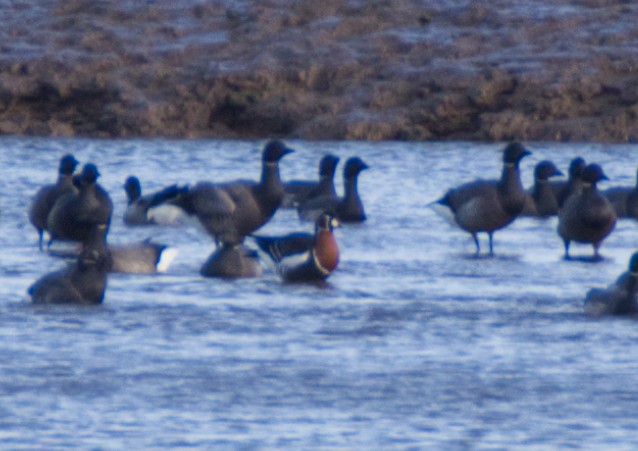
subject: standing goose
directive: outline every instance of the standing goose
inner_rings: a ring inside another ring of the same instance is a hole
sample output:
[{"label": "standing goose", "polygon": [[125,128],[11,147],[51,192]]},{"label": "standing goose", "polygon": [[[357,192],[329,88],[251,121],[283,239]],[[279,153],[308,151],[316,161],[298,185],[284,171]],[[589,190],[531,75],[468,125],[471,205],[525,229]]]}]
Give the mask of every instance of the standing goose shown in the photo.
[{"label": "standing goose", "polygon": [[572,194],[565,202],[559,213],[558,234],[564,240],[565,259],[570,259],[569,248],[571,241],[592,244],[594,251],[594,259],[600,259],[599,248],[605,238],[611,233],[615,226],[617,217],[611,204],[604,196],[597,191],[596,186],[599,181],[608,179],[599,165],[594,163],[587,166],[583,172],[583,187],[580,193]]},{"label": "standing goose", "polygon": [[343,170],[344,188],[344,196],[340,198],[332,196],[324,196],[312,198],[300,204],[298,211],[299,218],[303,220],[310,220],[314,221],[324,212],[330,212],[339,222],[349,223],[364,222],[367,218],[363,204],[358,191],[358,178],[360,173],[369,167],[360,157],[352,157],[347,160]]},{"label": "standing goose", "polygon": [[255,259],[250,255],[250,251],[243,246],[244,237],[260,228],[270,220],[280,206],[284,195],[284,190],[279,171],[279,161],[286,155],[293,152],[280,141],[269,141],[262,152],[262,169],[260,182],[239,181],[222,184],[214,184],[210,182],[199,182],[176,200],[175,204],[181,207],[190,215],[196,216],[207,232],[214,238],[217,248],[209,257],[200,270],[200,274],[207,277],[239,277],[258,276],[261,271],[254,266]]},{"label": "standing goose", "polygon": [[507,145],[503,151],[503,166],[500,180],[477,180],[449,190],[443,197],[431,205],[438,211],[440,206],[444,207],[445,213],[452,213],[454,221],[458,226],[472,235],[476,248],[476,256],[481,252],[477,234],[481,232],[487,232],[489,239],[489,254],[493,256],[493,233],[497,230],[501,229],[512,223],[524,208],[526,195],[521,183],[519,165],[523,158],[531,154],[521,143],[515,142]]},{"label": "standing goose", "polygon": [[[124,187],[127,197],[127,206],[123,218],[124,223],[129,226],[155,224],[166,225],[170,225],[179,222],[181,208],[166,203],[182,194],[185,189],[175,185],[169,186],[157,192],[147,195],[142,195],[142,191],[140,182],[138,178],[134,176],[129,176],[125,182]],[[166,208],[175,210],[173,214],[167,214],[159,215],[152,213],[157,208]]]},{"label": "standing goose", "polygon": [[262,154],[262,169],[260,182],[240,181],[218,184],[207,182],[199,182],[174,202],[181,207],[189,214],[197,217],[207,232],[215,239],[216,243],[240,244],[245,236],[260,228],[271,219],[281,204],[284,193],[283,185],[280,177],[279,162],[283,157],[293,151],[289,149],[280,141],[271,141],[265,147]]},{"label": "standing goose", "polygon": [[110,269],[112,262],[104,241],[107,228],[103,223],[95,226],[91,232],[91,236],[78,257],[75,263],[64,269],[47,274],[35,282],[28,290],[31,301],[36,304],[98,304],[102,303],[107,283],[107,274]]},{"label": "standing goose", "polygon": [[43,233],[47,228],[47,218],[55,203],[59,198],[69,193],[77,193],[77,189],[73,183],[73,173],[77,166],[78,162],[71,153],[62,157],[59,163],[58,178],[56,184],[47,185],[40,188],[36,194],[29,210],[29,219],[31,223],[37,230],[39,237],[39,249],[42,250],[43,240]]},{"label": "standing goose", "polygon": [[582,189],[582,175],[586,165],[585,160],[581,157],[576,157],[571,160],[568,172],[568,181],[561,181],[551,182],[551,185],[557,200],[559,208],[561,208],[568,197],[575,193],[579,193]]},{"label": "standing goose", "polygon": [[543,160],[536,165],[534,173],[534,184],[526,198],[526,203],[521,215],[528,216],[534,216],[544,218],[558,214],[558,202],[549,181],[551,177],[563,175],[551,161],[547,160]]},{"label": "standing goose", "polygon": [[322,213],[316,221],[314,235],[306,233],[295,233],[277,237],[255,236],[255,240],[260,249],[266,253],[271,260],[275,263],[277,271],[284,281],[292,282],[301,281],[309,282],[326,280],[337,267],[339,260],[339,249],[332,229],[338,223],[330,214]]},{"label": "standing goose", "polygon": [[636,179],[636,185],[633,187],[613,187],[601,193],[611,202],[618,218],[631,218],[638,219],[638,173]]},{"label": "standing goose", "polygon": [[636,295],[638,291],[638,253],[634,253],[630,258],[628,271],[620,275],[615,282],[604,289],[595,288],[588,291],[584,303],[584,309],[585,313],[591,316],[612,315],[626,315],[638,313],[638,305],[636,302]]},{"label": "standing goose", "polygon": [[334,175],[340,158],[331,154],[327,154],[320,160],[319,167],[319,181],[297,180],[290,181],[284,184],[285,195],[282,204],[282,208],[293,208],[309,199],[326,196],[336,198],[337,196],[334,184]]},{"label": "standing goose", "polygon": [[52,240],[59,239],[63,240],[84,242],[89,238],[92,228],[97,225],[104,224],[108,228],[110,222],[113,206],[112,202],[108,194],[96,181],[100,174],[94,164],[89,163],[84,166],[79,178],[79,192],[66,194],[57,201],[50,213],[47,222],[48,229]]}]

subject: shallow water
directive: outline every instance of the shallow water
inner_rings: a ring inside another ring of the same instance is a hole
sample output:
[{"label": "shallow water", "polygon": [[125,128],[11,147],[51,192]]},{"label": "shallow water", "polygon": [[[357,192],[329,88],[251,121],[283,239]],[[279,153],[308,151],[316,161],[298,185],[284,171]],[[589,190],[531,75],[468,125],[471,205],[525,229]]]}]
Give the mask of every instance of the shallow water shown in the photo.
[{"label": "shallow water", "polygon": [[[426,206],[448,188],[478,177],[499,177],[500,145],[462,143],[339,143],[289,142],[297,151],[280,164],[283,178],[314,178],[319,157],[329,150],[343,158],[359,154],[372,168],[361,175],[360,184],[369,219],[364,225],[341,227],[337,232],[343,261],[327,286],[283,285],[268,267],[260,279],[229,281],[201,278],[197,271],[212,249],[212,242],[197,226],[127,229],[121,221],[125,200],[122,184],[128,175],[137,174],[147,192],[172,183],[258,177],[262,142],[224,141],[121,141],[18,139],[0,139],[0,231],[4,248],[0,256],[0,396],[0,446],[4,448],[150,448],[154,449],[217,448],[325,448],[380,449],[415,448],[636,448],[638,358],[632,350],[638,338],[635,320],[610,318],[591,320],[582,315],[582,300],[589,287],[608,285],[624,268],[637,243],[636,223],[623,219],[602,246],[603,262],[564,261],[554,219],[545,221],[523,218],[495,235],[495,258],[474,258],[471,237],[449,225]],[[82,162],[96,162],[116,207],[109,242],[124,243],[150,238],[178,247],[180,253],[168,273],[160,275],[111,275],[104,304],[96,308],[33,307],[24,300],[27,287],[41,275],[64,264],[60,259],[38,252],[36,234],[25,216],[31,197],[40,185],[54,181],[59,157],[70,151]],[[635,184],[635,146],[530,143],[533,155],[522,162],[524,183],[529,186],[534,163],[549,157],[564,171],[575,154],[602,164],[612,181],[600,187]],[[263,234],[312,229],[291,211],[280,210]],[[574,255],[590,256],[592,247],[575,245]]]}]

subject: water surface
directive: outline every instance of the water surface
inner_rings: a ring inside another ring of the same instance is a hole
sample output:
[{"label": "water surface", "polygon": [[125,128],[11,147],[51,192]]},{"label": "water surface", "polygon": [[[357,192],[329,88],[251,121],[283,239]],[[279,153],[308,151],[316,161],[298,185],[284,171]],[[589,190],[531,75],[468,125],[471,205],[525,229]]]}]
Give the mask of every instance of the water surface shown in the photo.
[{"label": "water surface", "polygon": [[[445,222],[426,206],[451,187],[478,177],[499,177],[501,146],[464,143],[340,143],[288,142],[298,151],[281,161],[283,178],[315,178],[317,161],[327,151],[343,158],[358,154],[371,166],[359,179],[369,221],[337,230],[343,261],[326,286],[284,285],[268,267],[260,279],[229,281],[201,278],[197,271],[212,249],[212,241],[196,226],[177,228],[126,228],[121,221],[126,199],[121,185],[129,174],[137,175],[148,192],[172,183],[258,178],[262,142],[228,141],[119,141],[20,139],[0,139],[0,232],[3,248],[0,258],[0,443],[3,448],[191,449],[232,448],[472,449],[477,448],[636,448],[638,359],[632,350],[638,338],[634,319],[587,319],[582,312],[582,300],[589,287],[608,285],[624,268],[637,243],[636,223],[623,219],[602,246],[603,262],[564,262],[555,218],[545,221],[523,218],[495,235],[495,258],[474,258],[471,237]],[[81,162],[95,162],[116,206],[109,241],[121,244],[149,238],[178,247],[181,252],[166,275],[111,275],[103,306],[92,308],[30,306],[25,300],[26,288],[41,275],[65,263],[37,250],[37,235],[25,216],[31,197],[41,185],[55,181],[58,160],[64,152],[73,152]],[[564,172],[574,155],[601,163],[612,180],[602,187],[635,184],[635,146],[529,143],[534,155],[521,163],[525,185],[531,184],[534,163],[550,157]],[[281,210],[261,232],[276,233],[312,229],[291,211]],[[574,255],[590,256],[592,247],[574,245]]]}]

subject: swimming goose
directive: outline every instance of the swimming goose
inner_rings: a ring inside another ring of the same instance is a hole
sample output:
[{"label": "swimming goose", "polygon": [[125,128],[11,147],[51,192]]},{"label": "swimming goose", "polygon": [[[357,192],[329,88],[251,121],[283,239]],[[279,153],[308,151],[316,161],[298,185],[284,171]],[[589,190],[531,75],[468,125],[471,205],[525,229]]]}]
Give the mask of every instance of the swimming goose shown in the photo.
[{"label": "swimming goose", "polygon": [[98,304],[103,301],[107,282],[107,275],[112,263],[109,253],[102,244],[106,231],[106,226],[102,224],[94,227],[91,234],[96,240],[97,245],[93,246],[93,238],[89,240],[77,258],[76,262],[64,269],[47,274],[35,282],[28,290],[31,302],[38,304]]},{"label": "swimming goose", "polygon": [[300,281],[321,281],[326,279],[336,270],[339,260],[339,248],[332,229],[339,223],[329,213],[322,213],[316,221],[314,235],[306,233],[295,233],[283,236],[270,237],[266,236],[253,236],[254,240],[262,251],[275,263],[277,272],[283,280],[291,282]]},{"label": "swimming goose", "polygon": [[343,170],[344,190],[344,195],[342,198],[331,196],[323,196],[313,198],[301,203],[298,208],[298,215],[300,219],[314,221],[324,212],[329,212],[341,222],[347,223],[364,222],[367,218],[363,204],[358,191],[358,178],[361,172],[369,167],[360,157],[352,157],[347,160]]},{"label": "swimming goose", "polygon": [[88,239],[92,229],[96,225],[103,224],[109,227],[113,206],[112,202],[108,194],[96,181],[100,174],[94,164],[88,163],[84,167],[79,179],[80,192],[67,194],[58,199],[48,217],[47,228],[51,236],[51,241],[57,239],[82,242]]},{"label": "swimming goose", "polygon": [[437,212],[441,212],[440,207],[444,207],[444,213],[452,213],[454,222],[460,227],[471,234],[476,247],[476,256],[481,252],[477,234],[481,232],[487,232],[489,239],[489,254],[493,256],[493,233],[511,224],[524,208],[526,194],[521,183],[519,165],[523,158],[531,154],[521,143],[515,142],[507,145],[503,151],[503,167],[500,180],[477,180],[449,190],[441,199],[430,204]]},{"label": "swimming goose", "polygon": [[221,243],[221,245],[213,252],[202,266],[200,270],[200,274],[205,277],[231,278],[258,277],[262,275],[262,268],[259,259],[255,252],[247,248],[242,244]]},{"label": "swimming goose", "polygon": [[43,233],[47,228],[47,219],[49,214],[55,203],[59,198],[68,193],[76,193],[77,189],[73,183],[72,177],[78,162],[71,153],[60,158],[57,183],[44,186],[39,189],[34,197],[28,213],[29,219],[31,223],[37,230],[39,237],[39,249],[42,250],[43,246]]},{"label": "swimming goose", "polygon": [[638,290],[638,253],[634,253],[630,258],[628,271],[620,275],[616,281],[605,289],[593,288],[587,292],[584,302],[584,309],[585,313],[591,316],[612,315],[626,315],[638,313],[638,305],[636,302],[636,294]]},{"label": "swimming goose", "polygon": [[[186,191],[177,185],[172,185],[154,193],[143,196],[140,182],[138,178],[134,176],[130,176],[125,180],[124,188],[127,195],[127,206],[123,218],[124,223],[129,226],[154,224],[165,225],[172,225],[180,222],[180,217],[183,211],[178,207],[167,203]],[[157,214],[153,212],[158,208],[169,209],[174,209],[174,214]]]},{"label": "swimming goose", "polygon": [[582,175],[586,165],[585,160],[581,157],[576,157],[571,160],[568,170],[568,181],[554,181],[550,182],[558,203],[559,208],[561,208],[568,197],[572,194],[581,192],[582,186]]},{"label": "swimming goose", "polygon": [[178,253],[178,249],[154,242],[148,239],[141,242],[130,244],[109,245],[108,248],[111,254],[113,262],[111,272],[143,274],[149,274],[166,272]]},{"label": "swimming goose", "polygon": [[279,171],[279,161],[286,155],[294,151],[290,150],[280,141],[271,141],[265,147],[262,154],[262,170],[260,182],[241,181],[219,184],[208,182],[199,182],[174,202],[184,209],[188,214],[196,216],[209,234],[214,237],[216,243],[240,244],[245,236],[260,228],[271,219],[281,204],[284,193]]},{"label": "swimming goose", "polygon": [[583,172],[583,186],[580,193],[572,194],[565,202],[559,213],[558,234],[564,240],[565,259],[570,259],[569,251],[570,241],[593,244],[595,259],[600,259],[599,248],[603,241],[614,229],[616,222],[616,215],[610,202],[601,194],[597,191],[596,186],[599,181],[608,179],[599,165],[594,163],[587,166]]},{"label": "swimming goose", "polygon": [[326,196],[336,198],[337,196],[334,184],[334,175],[339,159],[340,158],[328,153],[320,160],[319,167],[319,181],[297,180],[290,181],[284,184],[284,198],[282,204],[282,208],[295,208],[301,203],[312,198]]},{"label": "swimming goose", "polygon": [[631,218],[638,219],[638,173],[636,179],[637,181],[635,187],[613,187],[601,193],[611,202],[618,218]]},{"label": "swimming goose", "polygon": [[549,181],[551,177],[563,175],[551,161],[547,160],[543,160],[536,165],[534,173],[534,186],[528,191],[524,208],[520,215],[527,216],[534,216],[544,218],[558,214],[558,202]]}]

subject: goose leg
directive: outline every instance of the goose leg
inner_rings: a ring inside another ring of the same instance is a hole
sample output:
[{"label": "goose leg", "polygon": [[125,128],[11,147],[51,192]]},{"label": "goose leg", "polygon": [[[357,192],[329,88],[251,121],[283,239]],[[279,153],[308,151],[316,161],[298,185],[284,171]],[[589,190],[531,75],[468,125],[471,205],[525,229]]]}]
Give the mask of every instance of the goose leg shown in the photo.
[{"label": "goose leg", "polygon": [[493,232],[488,232],[489,240],[489,255],[492,256],[493,256]]},{"label": "goose leg", "polygon": [[601,243],[594,243],[593,245],[594,251],[594,255],[593,257],[594,261],[599,261],[603,259],[599,253],[599,248]]},{"label": "goose leg", "polygon": [[472,235],[476,247],[476,251],[475,256],[479,256],[480,252],[480,246],[477,234],[475,231]]},{"label": "goose leg", "polygon": [[564,256],[565,260],[570,260],[571,258],[569,254],[569,250],[570,242],[569,240],[564,240],[564,244],[565,254]]}]

